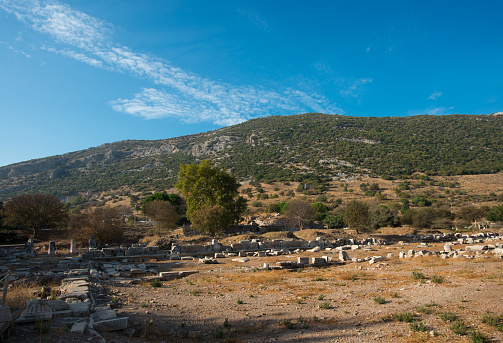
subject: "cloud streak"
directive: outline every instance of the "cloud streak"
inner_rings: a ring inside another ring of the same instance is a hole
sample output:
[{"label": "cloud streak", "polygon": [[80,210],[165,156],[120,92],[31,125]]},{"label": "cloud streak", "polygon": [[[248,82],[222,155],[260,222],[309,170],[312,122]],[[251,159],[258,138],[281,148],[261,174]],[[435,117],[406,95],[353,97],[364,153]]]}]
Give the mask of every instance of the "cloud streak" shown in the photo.
[{"label": "cloud streak", "polygon": [[[111,35],[114,29],[111,24],[75,10],[65,4],[50,0],[0,0],[0,7],[16,16],[17,19],[32,27],[35,31],[50,35],[55,42],[43,46],[44,49],[102,69],[129,74],[152,82],[156,87],[145,87],[130,99],[117,99],[109,102],[114,110],[148,119],[156,119],[166,117],[177,118],[188,123],[207,121],[220,125],[236,124],[251,118],[277,114],[290,114],[304,112],[344,113],[343,110],[323,96],[316,94],[308,94],[300,90],[288,89],[281,91],[274,91],[252,86],[235,86],[227,83],[213,81],[177,67],[165,60],[133,51],[127,47],[113,42]],[[353,92],[371,80],[358,80],[348,94]]]},{"label": "cloud streak", "polygon": [[456,107],[452,106],[450,107],[431,107],[426,109],[420,110],[412,110],[408,112],[408,115],[425,115],[423,114],[432,115],[436,115],[436,116],[453,114],[452,110]]},{"label": "cloud streak", "polygon": [[434,91],[427,99],[432,100],[437,100],[441,95],[442,97],[442,92],[438,91]]}]

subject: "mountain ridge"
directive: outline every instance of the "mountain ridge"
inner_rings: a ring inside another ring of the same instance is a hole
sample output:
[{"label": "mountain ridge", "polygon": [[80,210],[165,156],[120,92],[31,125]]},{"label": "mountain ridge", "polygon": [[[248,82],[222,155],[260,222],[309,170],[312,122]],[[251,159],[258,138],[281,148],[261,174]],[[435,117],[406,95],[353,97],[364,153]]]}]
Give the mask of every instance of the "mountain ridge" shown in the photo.
[{"label": "mountain ridge", "polygon": [[503,127],[503,117],[494,115],[468,115],[389,117],[361,117],[307,113],[288,116],[273,116],[254,119],[240,124],[202,133],[159,140],[124,140],[64,154],[11,164],[0,168],[0,201],[23,192],[41,192],[64,196],[71,196],[86,192],[97,192],[128,187],[137,190],[162,190],[174,184],[180,163],[193,163],[208,158],[243,179],[271,180],[289,179],[305,175],[315,175],[334,179],[355,173],[362,173],[390,178],[403,177],[416,172],[445,175],[495,173],[503,170],[503,141],[500,137]]}]

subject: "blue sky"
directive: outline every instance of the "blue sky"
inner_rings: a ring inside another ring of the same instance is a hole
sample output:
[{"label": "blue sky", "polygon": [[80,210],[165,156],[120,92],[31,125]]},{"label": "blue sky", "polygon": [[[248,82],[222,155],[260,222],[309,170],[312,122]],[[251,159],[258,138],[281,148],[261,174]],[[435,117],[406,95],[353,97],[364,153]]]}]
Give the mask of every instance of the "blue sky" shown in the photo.
[{"label": "blue sky", "polygon": [[65,153],[125,139],[161,139],[202,132],[268,115],[286,115],[313,112],[359,116],[402,116],[420,114],[487,114],[503,111],[503,37],[501,25],[502,1],[365,1],[225,0],[144,1],[128,0],[0,0],[0,166],[22,161]]}]

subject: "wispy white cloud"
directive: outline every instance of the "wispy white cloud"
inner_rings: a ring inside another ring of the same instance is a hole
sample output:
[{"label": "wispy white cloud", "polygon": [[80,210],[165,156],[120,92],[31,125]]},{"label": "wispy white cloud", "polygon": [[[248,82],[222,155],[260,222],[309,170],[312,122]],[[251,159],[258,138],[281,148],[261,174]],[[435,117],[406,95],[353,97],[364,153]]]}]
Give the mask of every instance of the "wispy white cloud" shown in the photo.
[{"label": "wispy white cloud", "polygon": [[19,53],[26,57],[27,58],[31,58],[32,56],[24,51],[19,49],[17,49],[8,43],[6,42],[0,41],[0,45],[6,46],[9,49],[17,53]]},{"label": "wispy white cloud", "polygon": [[265,31],[270,31],[270,28],[268,22],[256,12],[252,10],[240,8],[238,11],[239,14],[244,17],[252,24],[256,26]]},{"label": "wispy white cloud", "polygon": [[427,99],[432,100],[437,100],[441,95],[442,97],[442,92],[438,91],[434,91]]},{"label": "wispy white cloud", "polygon": [[359,78],[357,79],[349,82],[347,86],[342,89],[341,88],[340,94],[347,97],[357,97],[361,95],[363,91],[365,85],[368,84],[372,83],[372,79],[370,78]]},{"label": "wispy white cloud", "polygon": [[[252,86],[236,86],[226,83],[213,81],[181,69],[164,60],[146,54],[134,52],[127,47],[114,43],[111,38],[113,26],[108,23],[84,14],[54,0],[0,0],[0,7],[13,14],[21,21],[29,25],[36,31],[48,34],[54,39],[54,43],[44,43],[51,46],[42,46],[46,50],[66,56],[98,68],[125,73],[153,82],[157,87],[145,87],[131,99],[117,99],[109,102],[114,110],[150,119],[169,117],[178,118],[186,122],[210,121],[219,125],[228,125],[238,123],[251,118],[275,114],[308,112],[345,113],[342,109],[327,99],[317,94],[310,94],[297,90],[287,89],[279,92]],[[349,93],[357,90],[359,86],[370,81],[360,80],[350,87]],[[257,23],[262,25],[259,17],[252,16]]]},{"label": "wispy white cloud", "polygon": [[422,115],[426,114],[431,115],[438,115],[438,116],[442,115],[446,115],[453,114],[452,110],[456,107],[453,106],[449,107],[431,107],[426,109],[420,110],[410,110],[407,115]]},{"label": "wispy white cloud", "polygon": [[339,90],[339,94],[345,97],[349,97],[356,98],[360,97],[365,91],[367,85],[372,83],[372,78],[344,78],[340,76],[331,68],[330,64],[324,61],[318,61],[312,66],[316,71],[326,79],[326,81],[336,86]]}]

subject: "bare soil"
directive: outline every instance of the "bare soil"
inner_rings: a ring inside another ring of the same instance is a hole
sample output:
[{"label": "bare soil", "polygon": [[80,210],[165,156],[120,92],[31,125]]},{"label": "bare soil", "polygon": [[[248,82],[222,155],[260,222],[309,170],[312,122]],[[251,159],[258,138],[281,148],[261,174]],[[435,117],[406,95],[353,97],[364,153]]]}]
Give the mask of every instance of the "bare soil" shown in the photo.
[{"label": "bare soil", "polygon": [[[467,335],[457,335],[449,328],[453,323],[442,319],[442,314],[451,312],[464,321],[469,330],[478,330],[494,342],[503,341],[503,332],[480,321],[486,310],[499,315],[503,313],[503,259],[497,259],[491,254],[484,254],[477,258],[443,259],[433,256],[398,259],[398,252],[418,248],[416,244],[377,247],[377,251],[349,251],[350,257],[359,257],[395,254],[382,263],[349,263],[345,265],[293,270],[260,270],[263,263],[269,263],[272,267],[276,262],[295,260],[297,256],[319,257],[323,255],[338,256],[330,252],[304,253],[274,257],[253,258],[247,263],[233,262],[231,258],[219,259],[219,265],[205,265],[195,261],[170,261],[158,262],[158,271],[199,270],[198,274],[165,283],[157,289],[146,283],[137,285],[107,281],[102,284],[108,291],[108,296],[118,298],[118,316],[127,316],[136,332],[132,338],[119,333],[104,333],[105,341],[118,343],[133,342],[471,342]],[[61,327],[42,335],[29,326],[24,325],[17,328],[11,342],[62,342],[97,342],[96,337],[71,335],[68,329]],[[397,321],[396,315],[409,312],[414,315],[414,322],[426,324],[426,332],[414,332],[409,323]],[[443,250],[443,244],[432,244],[427,251]],[[425,279],[413,279],[413,272],[422,273]],[[385,299],[383,304],[376,302],[378,297]]]}]

